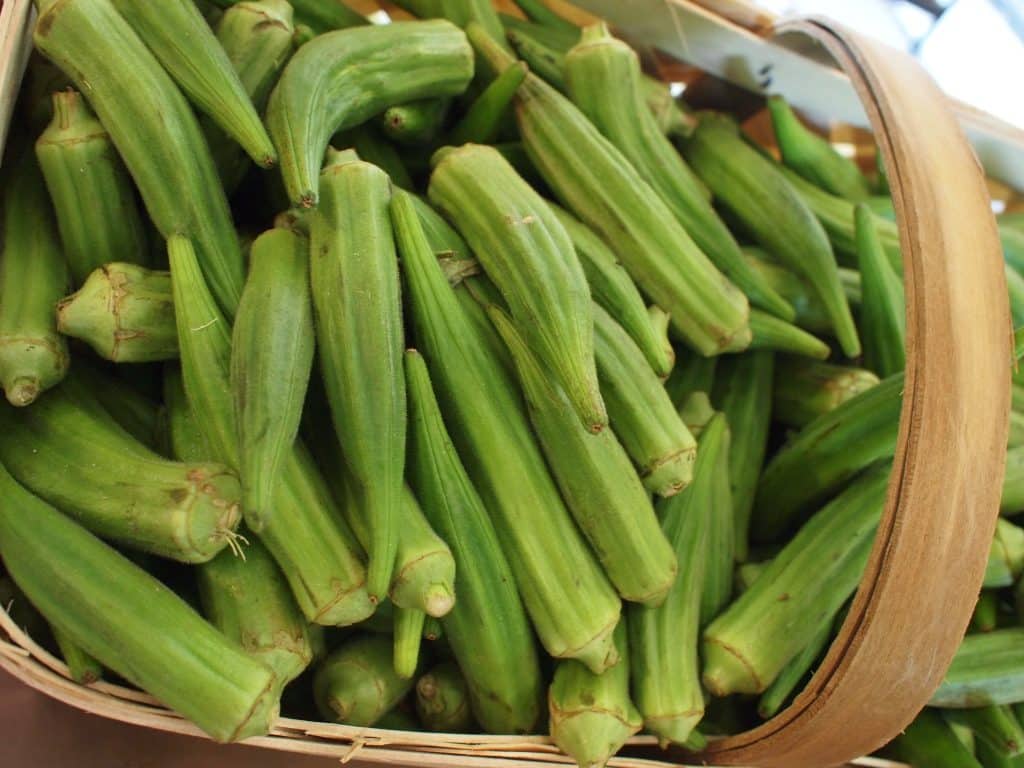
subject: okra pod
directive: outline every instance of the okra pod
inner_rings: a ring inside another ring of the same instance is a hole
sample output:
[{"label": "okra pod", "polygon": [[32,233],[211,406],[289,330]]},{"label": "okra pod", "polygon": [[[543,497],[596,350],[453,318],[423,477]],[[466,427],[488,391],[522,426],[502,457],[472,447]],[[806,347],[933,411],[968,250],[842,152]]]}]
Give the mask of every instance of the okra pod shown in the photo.
[{"label": "okra pod", "polygon": [[441,131],[448,114],[451,103],[450,99],[444,98],[419,100],[391,106],[382,113],[380,120],[381,130],[388,139],[404,146],[424,147],[433,143]]},{"label": "okra pod", "polygon": [[506,314],[499,307],[490,307],[487,312],[515,360],[533,426],[555,478],[578,525],[590,543],[610,580],[624,599],[653,606],[659,605],[675,580],[678,568],[671,545],[662,532],[649,497],[625,450],[614,435],[607,430],[593,436],[574,419],[566,394],[547,378],[544,366],[532,355],[529,347]]},{"label": "okra pod", "polygon": [[794,309],[744,259],[738,243],[711,205],[706,189],[664,134],[651,112],[645,108],[639,57],[629,45],[613,37],[603,22],[584,28],[581,40],[565,57],[565,74],[570,97],[610,142],[622,152],[648,184],[656,191],[678,222],[692,237],[697,246],[754,304],[787,321],[795,319]]},{"label": "okra pod", "polygon": [[826,649],[833,635],[833,627],[827,623],[814,636],[807,645],[786,664],[775,679],[765,690],[760,697],[758,704],[758,714],[765,719],[773,718],[790,698]]},{"label": "okra pod", "polygon": [[[224,312],[233,314],[243,283],[243,260],[226,199],[196,117],[174,82],[110,0],[68,0],[47,5],[42,11],[34,33],[36,47],[65,71],[88,98],[138,187],[153,223],[165,238],[179,233],[193,240],[208,280]],[[165,6],[181,9],[184,0],[162,3],[133,0],[138,7],[159,14]]]},{"label": "okra pod", "polygon": [[665,389],[632,339],[603,309],[594,305],[595,346],[599,377],[603,394],[607,402],[611,426],[635,465],[647,490],[668,497],[686,487],[692,475],[696,443],[680,418]]},{"label": "okra pod", "polygon": [[875,226],[875,218],[865,206],[859,204],[855,210],[855,227],[859,269],[862,283],[862,299],[859,315],[864,342],[865,365],[883,378],[901,372],[905,367],[906,307],[902,281],[885,256]]},{"label": "okra pod", "polygon": [[457,666],[449,662],[443,662],[418,679],[416,686],[416,710],[420,720],[427,729],[434,732],[463,733],[470,732],[473,726],[473,717],[469,702],[469,694],[467,682]]},{"label": "okra pod", "polygon": [[489,0],[438,0],[440,15],[464,29],[469,23],[478,23],[496,41],[507,47],[505,39],[505,31],[494,4]]},{"label": "okra pod", "polygon": [[239,468],[243,491],[243,507],[247,521],[255,521],[254,529],[260,531],[270,516],[275,490],[280,481],[283,465],[297,436],[306,392],[312,369],[315,341],[309,267],[309,241],[305,236],[283,229],[272,229],[258,237],[251,248],[249,273],[233,328],[231,350],[231,382],[238,435]]},{"label": "okra pod", "polygon": [[715,412],[707,393],[702,391],[695,391],[690,394],[678,410],[680,417],[688,429],[695,438],[699,439],[700,435],[713,417]]},{"label": "okra pod", "polygon": [[[730,473],[731,433],[727,417],[709,410],[710,420],[699,430],[701,434],[711,427],[717,416],[724,422],[724,426],[714,426],[724,432],[715,452],[716,464],[710,477],[711,486],[706,513],[709,517],[706,543],[707,553],[700,609],[702,627],[706,625],[723,611],[732,596],[736,545],[735,518],[732,502]],[[699,397],[706,399],[706,394],[698,393]]]},{"label": "okra pod", "polygon": [[517,329],[560,385],[585,427],[598,433],[609,422],[600,391],[594,356],[594,337],[590,292],[585,274],[568,233],[542,198],[523,180],[495,149],[478,144],[445,151],[432,174],[428,197],[451,220],[469,244],[508,305]]},{"label": "okra pod", "polygon": [[518,62],[507,69],[491,82],[473,102],[449,133],[446,142],[455,147],[466,143],[491,144],[497,139],[506,117],[509,113],[515,93],[528,71],[526,63]]},{"label": "okra pod", "polygon": [[814,420],[789,440],[767,465],[759,481],[751,530],[755,540],[775,541],[811,509],[829,496],[858,472],[873,462],[894,456],[902,401],[904,378],[901,374],[889,378]]},{"label": "okra pod", "polygon": [[1024,570],[1024,530],[1001,517],[997,522],[982,587],[989,588],[1007,587],[1014,584]]},{"label": "okra pod", "polygon": [[[507,560],[501,549],[498,536],[481,499],[453,445],[442,416],[423,357],[417,351],[406,352],[406,371],[410,409],[409,478],[432,525],[451,546],[457,569],[459,595],[456,604],[443,621],[444,633],[466,678],[473,714],[489,733],[530,733],[539,715],[540,671],[532,633]],[[397,219],[410,213],[403,208]]]},{"label": "okra pod", "polygon": [[288,196],[296,207],[315,207],[318,201],[321,161],[331,136],[338,131],[360,124],[390,106],[419,99],[459,95],[468,85],[473,75],[473,54],[462,31],[445,20],[434,20],[361,27],[322,34],[301,47],[292,58],[271,95],[267,111],[267,124],[278,150]]},{"label": "okra pod", "polygon": [[543,645],[552,656],[578,658],[599,673],[617,659],[610,636],[620,616],[621,603],[569,516],[534,438],[519,393],[507,373],[469,321],[445,277],[407,195],[396,195],[392,202],[392,215],[400,250],[416,342],[427,363],[438,399],[452,437],[490,515],[525,605]]},{"label": "okra pod", "polygon": [[578,37],[580,31],[576,24],[561,16],[550,8],[541,0],[517,0],[517,5],[526,15],[532,21],[546,27],[552,28],[564,33]]},{"label": "okra pod", "polygon": [[404,337],[397,256],[389,218],[390,184],[382,170],[364,162],[356,160],[328,167],[321,178],[323,195],[322,204],[311,217],[310,272],[321,370],[336,431],[345,448],[344,459],[358,489],[370,537],[365,542],[369,559],[367,587],[372,597],[383,598],[391,584],[399,537],[398,520],[401,513],[406,427],[405,382],[402,365]]},{"label": "okra pod", "polygon": [[1024,444],[1024,414],[1016,411],[1011,411],[1009,415],[1009,424],[1008,447],[1013,448]]},{"label": "okra pod", "polygon": [[382,138],[377,130],[370,124],[364,124],[353,129],[334,136],[332,140],[339,147],[352,147],[361,159],[378,167],[387,173],[393,185],[405,190],[414,190],[414,183],[401,157],[393,145]]},{"label": "okra pod", "polygon": [[773,162],[745,142],[738,127],[723,116],[709,115],[704,117],[685,147],[685,154],[691,165],[722,205],[739,218],[761,244],[809,281],[826,308],[832,326],[844,352],[849,358],[860,355],[860,343],[852,315],[838,275],[838,269],[828,236],[814,215]]},{"label": "okra pod", "polygon": [[1006,466],[1000,508],[1003,515],[1011,515],[1024,510],[1024,447],[1011,448],[1007,453]]},{"label": "okra pod", "polygon": [[758,309],[751,309],[750,314],[750,327],[753,337],[747,349],[754,350],[774,350],[821,360],[827,359],[831,353],[830,347],[818,338],[799,328]]},{"label": "okra pod", "polygon": [[394,670],[400,677],[408,678],[413,676],[419,664],[420,649],[423,636],[423,631],[426,615],[422,610],[401,608],[396,606],[393,617],[393,635],[394,641],[393,656]]},{"label": "okra pod", "polygon": [[158,404],[149,397],[116,376],[107,374],[98,368],[94,368],[85,363],[76,365],[75,376],[82,380],[85,386],[109,417],[134,438],[146,446],[155,450],[160,444],[160,430],[161,410]]},{"label": "okra pod", "polygon": [[983,589],[979,596],[972,615],[968,631],[983,632],[990,632],[997,627],[999,620],[999,600],[997,594],[993,591]]},{"label": "okra pod", "polygon": [[977,740],[985,742],[1005,758],[1015,757],[1024,752],[1024,730],[1018,722],[1012,709],[1007,704],[963,709],[945,709],[942,714],[949,722],[969,727]]},{"label": "okra pod", "polygon": [[1012,627],[981,634],[970,634],[965,637],[956,653],[943,681],[930,700],[930,706],[944,708],[971,708],[1024,702],[1024,627]]},{"label": "okra pod", "polygon": [[67,373],[69,358],[66,340],[57,331],[53,305],[67,292],[68,268],[59,240],[45,186],[34,157],[22,157],[4,177],[4,240],[0,254],[0,382],[8,401],[15,406],[29,406],[43,392],[59,383]]},{"label": "okra pod", "polygon": [[602,768],[643,725],[643,719],[630,697],[630,681],[628,635],[625,617],[616,628],[614,637],[619,656],[619,662],[601,674],[592,673],[585,665],[573,660],[560,661],[556,666],[553,679],[548,691],[549,731],[554,744],[573,759],[580,768]]},{"label": "okra pod", "polygon": [[204,620],[175,593],[99,539],[18,484],[4,468],[0,466],[0,490],[5,501],[0,511],[0,548],[6,568],[31,601],[52,624],[103,665],[186,717],[217,741],[229,742],[267,733],[277,717],[280,692],[270,668],[245,653]]},{"label": "okra pod", "polygon": [[98,681],[102,678],[102,665],[87,653],[64,632],[55,626],[50,627],[61,656],[68,668],[68,673],[72,680],[80,685],[89,685]]},{"label": "okra pod", "polygon": [[948,722],[936,711],[926,707],[914,720],[892,743],[892,752],[895,759],[903,760],[913,765],[926,766],[930,768],[983,768],[982,764],[975,758],[973,751],[961,742]]},{"label": "okra pod", "polygon": [[802,428],[820,416],[833,410],[848,400],[878,384],[880,380],[873,372],[864,369],[784,356],[780,358],[776,369],[772,399],[772,418],[790,427]]},{"label": "okra pod", "polygon": [[869,196],[870,192],[866,179],[853,161],[840,155],[830,142],[809,130],[800,120],[782,96],[775,95],[767,98],[767,105],[775,135],[784,163],[802,177],[833,194],[854,202],[862,202]]},{"label": "okra pod", "polygon": [[321,714],[327,721],[367,727],[372,726],[398,703],[412,688],[414,679],[400,677],[394,670],[391,638],[377,635],[363,635],[347,641],[319,665],[314,678],[314,695]]},{"label": "okra pod", "polygon": [[777,556],[758,580],[704,630],[702,645],[704,664],[702,678],[705,686],[715,697],[735,693],[763,693],[790,660],[830,623],[856,588],[864,570],[884,504],[890,466],[887,462],[865,473],[811,518]]},{"label": "okra pod", "polygon": [[78,291],[60,300],[56,305],[58,330],[64,335],[86,341],[101,358],[119,363],[139,363],[177,359],[179,352],[170,274],[125,262],[113,262],[102,266],[86,277]]},{"label": "okra pod", "polygon": [[81,285],[93,270],[108,262],[117,261],[145,264],[149,255],[145,229],[139,213],[131,180],[105,129],[89,108],[81,94],[69,89],[53,94],[53,120],[36,142],[35,150],[54,208],[63,248],[74,285]]},{"label": "okra pod", "polygon": [[711,393],[718,364],[729,358],[723,357],[704,357],[691,352],[684,352],[668,378],[664,383],[665,388],[677,409],[682,408],[693,393],[702,392]]}]

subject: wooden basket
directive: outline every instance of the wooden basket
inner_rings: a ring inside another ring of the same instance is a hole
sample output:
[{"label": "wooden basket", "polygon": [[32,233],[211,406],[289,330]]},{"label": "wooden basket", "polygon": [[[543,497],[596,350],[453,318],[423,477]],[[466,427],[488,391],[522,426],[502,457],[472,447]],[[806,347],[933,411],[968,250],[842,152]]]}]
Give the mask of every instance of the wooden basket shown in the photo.
[{"label": "wooden basket", "polygon": [[[898,444],[885,508],[868,564],[844,625],[816,674],[790,707],[756,729],[712,743],[700,759],[708,764],[788,767],[835,765],[873,751],[899,733],[931,698],[965,632],[980,587],[999,506],[1007,440],[1011,329],[1000,244],[983,175],[946,97],[913,59],[822,18],[803,18],[775,25],[768,32],[813,42],[832,56],[858,94],[885,160],[900,228],[907,302],[907,367]],[[277,750],[399,765],[476,767],[570,763],[545,737],[443,735],[359,728],[281,718],[270,735],[248,743]],[[0,623],[9,640],[0,642],[0,666],[32,687],[81,709],[113,719],[167,731],[202,736],[200,731],[143,693],[101,682],[84,688],[69,681],[64,664],[27,638],[1,610]],[[30,36],[29,0],[6,0],[0,12],[0,125],[5,127]],[[652,737],[631,739],[626,756],[613,759],[612,766],[653,766],[693,758],[679,751],[659,752]],[[683,0],[662,0],[688,11],[714,16]],[[580,4],[597,7],[611,4],[593,0]],[[745,3],[731,0],[725,4],[743,10]]]}]

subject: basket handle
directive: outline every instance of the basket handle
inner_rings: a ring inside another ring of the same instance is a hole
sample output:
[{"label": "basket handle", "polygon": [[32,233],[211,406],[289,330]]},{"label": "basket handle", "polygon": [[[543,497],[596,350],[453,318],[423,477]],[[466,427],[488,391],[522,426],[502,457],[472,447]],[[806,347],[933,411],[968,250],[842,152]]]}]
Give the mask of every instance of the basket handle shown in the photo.
[{"label": "basket handle", "polygon": [[864,105],[884,157],[899,222],[907,306],[907,365],[898,443],[885,508],[866,570],[846,621],[818,671],[790,707],[757,729],[712,744],[705,756],[709,763],[777,767],[836,765],[879,748],[909,724],[939,685],[965,632],[980,588],[998,511],[1005,463],[1010,396],[1011,326],[1001,248],[982,172],[941,90],[913,58],[823,18],[805,17],[776,25],[774,33],[802,33],[824,45],[851,80]]}]

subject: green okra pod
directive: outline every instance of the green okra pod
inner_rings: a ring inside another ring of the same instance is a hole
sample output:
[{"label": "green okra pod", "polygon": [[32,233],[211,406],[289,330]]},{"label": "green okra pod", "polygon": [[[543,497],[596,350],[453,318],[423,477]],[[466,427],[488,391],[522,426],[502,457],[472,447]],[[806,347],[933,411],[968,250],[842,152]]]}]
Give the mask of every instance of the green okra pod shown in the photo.
[{"label": "green okra pod", "polygon": [[398,703],[413,687],[414,679],[401,677],[394,670],[391,637],[375,635],[361,635],[347,641],[318,666],[314,679],[314,695],[321,714],[326,720],[356,726],[371,727]]},{"label": "green okra pod", "polygon": [[288,0],[294,9],[296,20],[313,31],[316,36],[330,31],[368,25],[370,21],[360,13],[354,10],[343,0]]},{"label": "green okra pod", "polygon": [[513,356],[533,426],[555,478],[578,525],[589,541],[610,580],[624,599],[654,606],[661,602],[675,580],[678,568],[671,545],[662,532],[649,497],[624,448],[609,430],[592,435],[574,420],[566,394],[548,379],[544,369],[506,314],[499,307],[490,307],[487,312]]},{"label": "green okra pod", "polygon": [[397,256],[389,216],[391,185],[382,170],[359,160],[327,167],[321,179],[323,193],[322,204],[311,217],[310,270],[321,371],[337,435],[345,446],[344,459],[361,498],[369,535],[365,543],[369,558],[368,590],[373,597],[383,598],[391,584],[399,537],[398,520],[401,513],[406,427],[405,381],[402,364],[404,337]]},{"label": "green okra pod", "polygon": [[[731,433],[727,417],[723,414],[717,414],[709,409],[709,421],[700,429],[700,433],[712,428],[712,423],[719,417],[725,426],[713,425],[724,433],[717,445],[714,458],[716,462],[710,477],[710,490],[707,500],[708,527],[706,544],[707,550],[700,609],[702,626],[708,625],[729,604],[733,591],[736,544],[735,517],[732,500],[730,471]],[[706,399],[707,395],[698,392],[699,397]]]},{"label": "green okra pod", "polygon": [[988,588],[1009,587],[1016,582],[1024,569],[1024,530],[1001,517],[997,522],[982,587]]},{"label": "green okra pod", "polygon": [[561,661],[556,666],[553,679],[548,691],[549,730],[553,743],[574,760],[580,768],[602,768],[643,725],[643,719],[630,697],[630,669],[629,642],[626,619],[623,618],[616,629],[614,637],[619,656],[619,662],[601,674],[595,674],[584,665],[574,660]]},{"label": "green okra pod", "polygon": [[542,198],[513,169],[495,149],[480,145],[468,145],[443,153],[430,179],[429,197],[463,235],[507,303],[517,329],[548,370],[557,379],[583,424],[595,433],[608,424],[594,360],[594,337],[590,292],[584,272],[569,235]]},{"label": "green okra pod", "polygon": [[555,47],[548,41],[538,38],[536,30],[530,31],[521,27],[512,27],[507,33],[507,37],[517,55],[526,62],[531,72],[562,93],[568,90],[564,71],[565,63],[565,54],[571,48],[575,41],[563,50],[559,50],[562,46]]},{"label": "green okra pod", "polygon": [[902,401],[904,377],[900,374],[887,379],[811,422],[789,440],[767,465],[759,481],[751,530],[755,540],[775,541],[816,505],[826,499],[858,472],[873,462],[894,456]]},{"label": "green okra pod", "polygon": [[238,435],[239,469],[243,492],[243,508],[247,520],[258,532],[271,514],[275,490],[280,481],[283,466],[297,436],[306,392],[312,369],[315,341],[309,267],[309,239],[286,229],[272,229],[258,237],[251,247],[248,275],[233,328],[231,350],[231,382]]},{"label": "green okra pod", "polygon": [[993,591],[983,589],[979,596],[970,621],[969,630],[977,632],[989,632],[997,628],[999,617],[999,600],[997,594]]},{"label": "green okra pod", "polygon": [[629,45],[613,37],[603,22],[584,28],[581,40],[565,57],[565,74],[570,97],[612,144],[618,148],[659,195],[679,223],[692,237],[697,246],[754,304],[787,321],[795,319],[794,310],[744,259],[738,243],[711,205],[706,189],[664,134],[652,113],[645,108],[639,57]]},{"label": "green okra pod", "polygon": [[468,86],[473,74],[473,56],[464,34],[448,21],[432,20],[353,28],[320,35],[301,47],[288,64],[270,98],[266,120],[278,151],[288,196],[296,207],[315,207],[318,201],[321,162],[331,136],[338,131],[360,124],[390,106],[419,99],[459,95]]},{"label": "green okra pod", "polygon": [[760,310],[752,309],[750,313],[750,327],[753,337],[748,349],[753,350],[763,349],[786,352],[819,360],[827,359],[831,353],[830,347],[824,342],[798,327]]},{"label": "green okra pod", "polygon": [[788,662],[831,622],[857,586],[864,570],[883,508],[890,466],[888,462],[866,472],[809,520],[774,559],[758,580],[704,630],[702,642],[703,684],[715,697],[736,693],[761,693],[775,680]]},{"label": "green okra pod", "polygon": [[1024,753],[1024,731],[1009,705],[995,705],[982,707],[962,709],[945,709],[942,714],[949,722],[967,727],[973,732],[976,740],[985,742],[1004,758],[1012,758]]},{"label": "green okra pod", "polygon": [[594,305],[595,347],[601,388],[607,403],[612,428],[636,466],[647,490],[668,497],[686,487],[692,476],[696,443],[679,416],[664,387],[626,331],[601,308]]},{"label": "green okra pod", "polygon": [[965,637],[956,653],[943,681],[930,700],[930,706],[944,708],[971,708],[1024,702],[1024,627],[1010,627],[982,634],[970,634]]},{"label": "green okra pod", "polygon": [[1008,447],[1012,448],[1024,444],[1024,414],[1016,411],[1010,411],[1009,426]]},{"label": "green okra pod", "polygon": [[1008,450],[1007,454],[1000,509],[1002,514],[1007,514],[1011,515],[1024,510],[1024,446]]},{"label": "green okra pod", "polygon": [[862,283],[862,298],[859,315],[863,340],[865,365],[884,378],[900,372],[905,368],[906,306],[902,281],[885,256],[875,225],[875,218],[865,206],[859,204],[855,210],[855,227],[859,269]]},{"label": "green okra pod", "polygon": [[54,208],[62,243],[73,283],[80,286],[94,270],[111,261],[145,264],[149,255],[145,228],[139,212],[131,180],[105,129],[89,108],[81,94],[69,89],[53,94],[53,120],[36,142],[35,150]]},{"label": "green okra pod", "polygon": [[685,147],[686,158],[720,203],[741,220],[760,243],[810,282],[827,310],[831,325],[845,354],[853,358],[860,354],[860,342],[848,302],[839,279],[838,268],[827,234],[812,212],[773,162],[745,142],[738,127],[723,116],[709,115],[704,117]]},{"label": "green okra pod", "polygon": [[[432,617],[426,617],[423,629],[423,639],[432,642],[440,640],[444,637],[444,630],[440,619]],[[463,602],[461,597],[459,602]],[[462,589],[460,584],[460,590]]]},{"label": "green okra pod", "polygon": [[798,118],[783,97],[775,95],[766,100],[775,135],[784,163],[802,177],[833,194],[854,202],[863,202],[870,194],[867,180],[853,161],[840,155],[830,142],[809,130]]},{"label": "green okra pod", "polygon": [[45,186],[34,157],[27,155],[15,164],[4,176],[3,212],[4,238],[0,255],[0,384],[9,402],[16,406],[29,406],[43,392],[59,383],[68,372],[69,358],[66,340],[57,331],[53,307],[65,292],[68,284],[68,268],[59,240]]},{"label": "green okra pod", "polygon": [[673,356],[665,346],[664,338],[657,333],[638,288],[614,254],[596,233],[565,210],[552,204],[552,210],[572,240],[577,256],[586,276],[593,300],[604,308],[630,335],[644,354],[654,371],[660,376],[667,376],[673,366]]},{"label": "green okra pod", "polygon": [[[464,674],[474,717],[487,731],[497,733],[530,733],[539,715],[540,671],[532,633],[506,557],[501,549],[498,536],[483,503],[453,445],[441,413],[423,357],[417,351],[406,352],[406,371],[410,409],[409,478],[433,526],[450,545],[456,562],[459,594],[456,604],[443,621],[446,638]],[[402,238],[404,218],[411,212],[400,203],[395,203],[396,226]]]},{"label": "green okra pod", "polygon": [[517,0],[516,4],[526,15],[530,20],[543,26],[555,29],[578,37],[580,31],[576,24],[563,17],[549,7],[541,0]]},{"label": "green okra pod", "polygon": [[674,368],[676,360],[676,353],[671,341],[670,335],[671,317],[669,313],[654,304],[648,307],[648,317],[656,335],[661,352],[661,363],[659,367],[663,373],[659,373],[659,378],[664,382]]},{"label": "green okra pod", "polygon": [[520,62],[509,67],[487,86],[481,94],[477,97],[448,134],[447,143],[453,146],[457,146],[468,143],[491,144],[497,139],[506,117],[509,113],[515,93],[528,71],[527,64]]},{"label": "green okra pod", "polygon": [[72,680],[80,685],[89,685],[98,681],[102,678],[102,665],[85,651],[66,633],[55,626],[51,626],[52,633],[63,660],[68,668],[68,672]]},{"label": "green okra pod", "polygon": [[687,428],[698,440],[700,435],[713,417],[715,412],[707,393],[702,391],[695,391],[690,394],[678,410],[680,416]]},{"label": "green okra pod", "polygon": [[422,610],[401,608],[396,606],[393,618],[393,631],[394,645],[393,656],[394,670],[400,677],[408,678],[413,676],[419,664],[420,649],[423,638],[423,631],[426,618],[426,614]]},{"label": "green okra pod", "polygon": [[394,145],[384,139],[372,125],[365,124],[336,135],[332,140],[340,147],[352,147],[361,159],[377,166],[387,173],[393,185],[405,190],[413,190],[415,185],[410,175]]},{"label": "green okra pod", "polygon": [[832,625],[824,625],[807,645],[788,662],[775,679],[762,693],[758,702],[758,714],[765,719],[773,718],[802,683],[813,666],[827,649],[833,634]]},{"label": "green okra pod", "polygon": [[444,661],[419,678],[416,685],[416,711],[420,720],[427,729],[434,732],[463,733],[471,732],[473,725],[473,719],[467,683],[457,665]]},{"label": "green okra pod", "polygon": [[494,40],[507,47],[504,28],[494,4],[491,0],[438,0],[439,15],[443,16],[460,27],[464,28],[471,23],[479,24]]},{"label": "green okra pod", "polygon": [[94,368],[86,364],[76,365],[75,375],[84,382],[85,386],[108,415],[121,427],[138,441],[150,448],[156,449],[160,445],[161,409],[157,402],[116,376],[108,375],[99,368]]},{"label": "green okra pod", "polygon": [[845,402],[879,383],[879,377],[866,369],[808,360],[803,358],[784,356],[778,359],[772,394],[772,418],[790,427],[802,428],[820,416],[833,410]]},{"label": "green okra pod", "polygon": [[177,359],[179,354],[170,273],[123,262],[113,262],[99,267],[85,279],[78,291],[60,300],[56,305],[57,327],[62,334],[87,342],[100,357],[118,363],[141,363]]},{"label": "green okra pod", "polygon": [[0,487],[5,503],[0,511],[0,548],[6,568],[31,601],[50,622],[97,661],[191,720],[214,739],[225,743],[267,733],[277,717],[280,691],[269,668],[246,654],[205,621],[176,594],[118,552],[18,484],[1,466]]},{"label": "green okra pod", "polygon": [[432,144],[442,129],[451,105],[450,99],[444,98],[420,100],[391,106],[382,113],[380,120],[381,132],[390,140],[405,146],[423,147]]},{"label": "green okra pod", "polygon": [[718,364],[732,358],[720,357],[705,357],[689,352],[684,352],[670,375],[664,383],[665,388],[677,409],[682,408],[693,393],[698,392],[712,392],[715,374]]},{"label": "green okra pod", "polygon": [[435,391],[451,435],[489,513],[525,605],[543,645],[552,656],[578,658],[599,673],[617,659],[611,637],[621,611],[621,603],[569,516],[534,438],[519,393],[501,362],[489,350],[488,343],[470,322],[445,277],[408,195],[396,195],[392,202],[392,216],[400,248],[416,343],[430,370]]},{"label": "green okra pod", "polygon": [[892,756],[916,766],[927,766],[937,768],[984,768],[970,749],[958,738],[950,724],[935,710],[926,707],[914,720],[891,744]]},{"label": "green okra pod", "polygon": [[[193,240],[208,280],[223,310],[233,314],[243,283],[243,259],[224,193],[194,113],[171,78],[110,0],[69,0],[50,5],[42,11],[34,33],[36,48],[62,68],[87,97],[137,185],[154,224],[166,238],[179,233]],[[136,0],[137,6],[159,14],[165,6],[184,6],[183,0],[157,4]]]}]

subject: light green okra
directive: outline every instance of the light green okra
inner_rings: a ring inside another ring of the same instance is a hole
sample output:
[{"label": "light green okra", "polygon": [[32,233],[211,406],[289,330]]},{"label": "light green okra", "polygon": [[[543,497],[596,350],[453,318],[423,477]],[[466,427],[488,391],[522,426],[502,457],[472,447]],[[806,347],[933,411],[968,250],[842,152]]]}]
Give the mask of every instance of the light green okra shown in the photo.
[{"label": "light green okra", "polygon": [[820,416],[831,411],[848,400],[878,384],[880,380],[873,372],[860,368],[808,360],[803,358],[783,356],[778,359],[772,395],[772,419],[791,427],[802,428]]},{"label": "light green okra", "polygon": [[427,729],[434,732],[465,733],[470,732],[473,726],[473,717],[470,703],[468,685],[457,665],[450,662],[442,662],[420,677],[416,685],[416,711],[420,720]]},{"label": "light green okra", "polygon": [[313,682],[314,696],[321,715],[329,722],[337,722],[349,725],[370,727],[395,706],[412,688],[415,679],[401,677],[394,671],[392,642],[390,637],[378,635],[361,635],[347,641],[318,666]]}]

